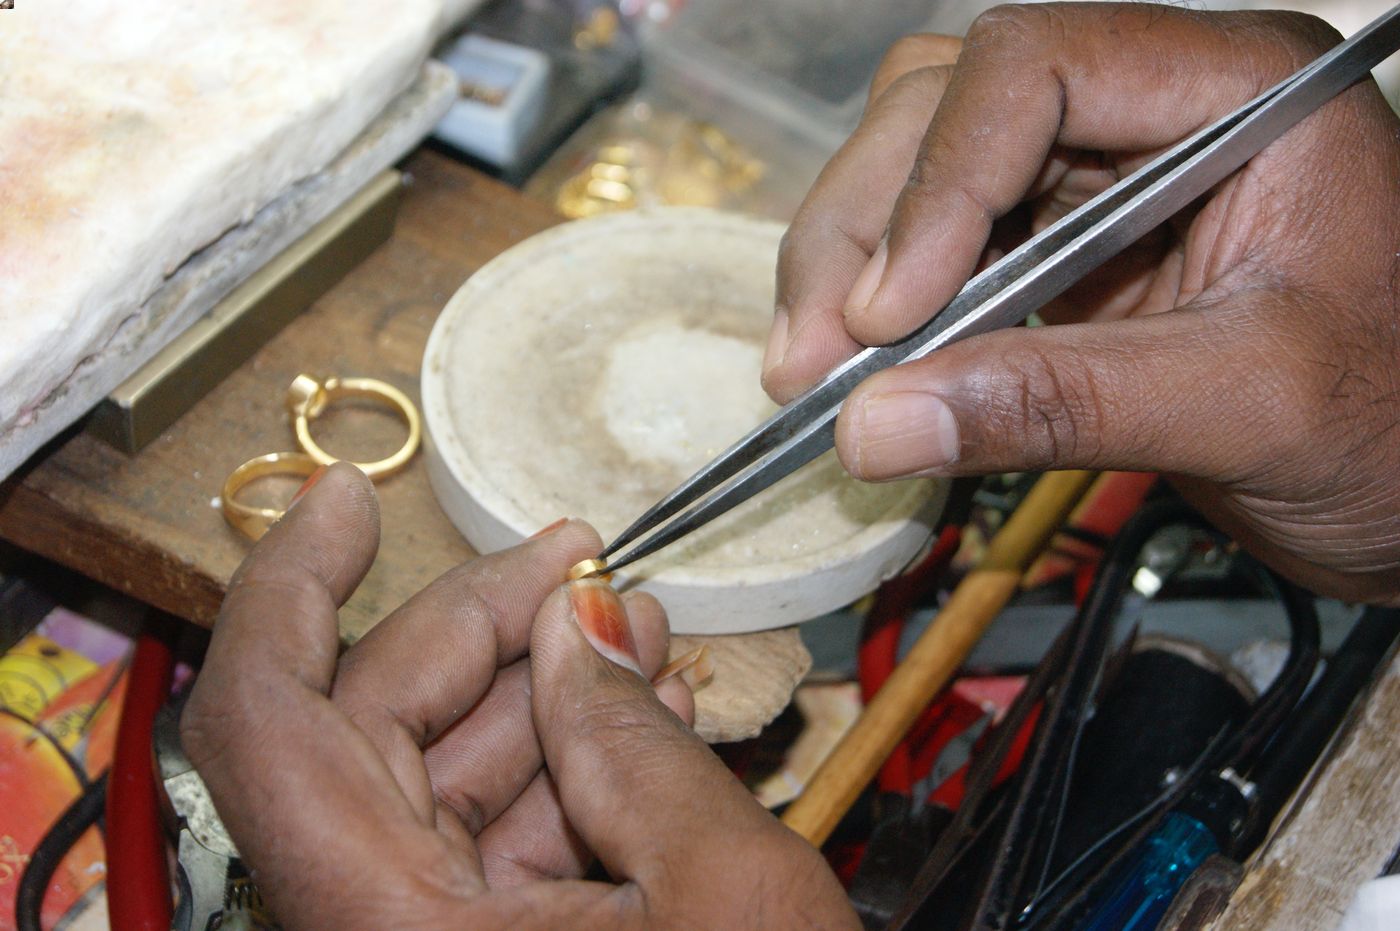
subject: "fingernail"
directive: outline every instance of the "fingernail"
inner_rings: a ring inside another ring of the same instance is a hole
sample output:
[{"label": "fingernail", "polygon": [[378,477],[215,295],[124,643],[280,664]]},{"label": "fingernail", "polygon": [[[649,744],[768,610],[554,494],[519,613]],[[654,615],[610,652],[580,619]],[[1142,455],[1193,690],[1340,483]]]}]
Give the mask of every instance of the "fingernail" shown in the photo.
[{"label": "fingernail", "polygon": [[636,645],[624,607],[616,591],[607,583],[597,579],[583,579],[570,584],[570,597],[575,617],[586,639],[601,656],[641,675],[640,662]]},{"label": "fingernail", "polygon": [[287,507],[288,511],[293,506],[316,485],[323,476],[327,470],[327,465],[321,465],[315,470],[309,476],[299,488],[293,496]]},{"label": "fingernail", "polygon": [[848,295],[843,314],[847,317],[858,315],[866,308],[881,282],[887,262],[888,254],[887,240],[882,239],[871,257],[856,279]]},{"label": "fingernail", "polygon": [[559,519],[535,532],[531,535],[526,539],[535,540],[544,537],[556,531],[568,523],[569,518],[565,517]]},{"label": "fingernail", "polygon": [[780,366],[785,356],[787,346],[789,317],[788,310],[780,307],[775,312],[770,334],[762,362],[762,371],[766,373]]},{"label": "fingernail", "polygon": [[[862,402],[854,431],[860,473],[887,476],[904,475],[945,466],[956,460],[960,450],[959,429],[952,410],[939,397],[921,392],[897,392],[874,396]],[[879,468],[873,471],[867,467],[877,463]]]}]

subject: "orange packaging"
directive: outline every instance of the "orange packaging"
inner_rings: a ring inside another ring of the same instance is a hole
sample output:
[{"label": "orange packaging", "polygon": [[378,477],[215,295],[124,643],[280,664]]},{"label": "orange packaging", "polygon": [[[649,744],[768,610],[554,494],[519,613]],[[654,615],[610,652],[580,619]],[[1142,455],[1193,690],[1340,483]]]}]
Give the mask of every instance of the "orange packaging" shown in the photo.
[{"label": "orange packaging", "polygon": [[[57,819],[110,764],[126,679],[126,668],[129,640],[64,609],[56,609],[29,635],[0,658],[0,931],[15,928],[15,899],[20,879],[33,851]],[[92,827],[79,839],[58,867],[47,889],[41,924],[46,930],[104,904],[105,854],[101,832]]]}]

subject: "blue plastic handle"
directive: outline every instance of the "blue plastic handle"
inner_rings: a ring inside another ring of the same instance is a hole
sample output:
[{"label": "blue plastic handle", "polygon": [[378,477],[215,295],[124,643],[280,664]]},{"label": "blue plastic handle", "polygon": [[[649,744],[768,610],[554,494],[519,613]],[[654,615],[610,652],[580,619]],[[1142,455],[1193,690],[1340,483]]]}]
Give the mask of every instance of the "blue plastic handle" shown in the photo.
[{"label": "blue plastic handle", "polygon": [[1187,879],[1207,857],[1220,849],[1212,832],[1200,820],[1175,811],[1166,817],[1160,827],[1143,844],[1143,848],[1125,876],[1082,928],[1082,931],[1151,931],[1157,927],[1171,902]]}]

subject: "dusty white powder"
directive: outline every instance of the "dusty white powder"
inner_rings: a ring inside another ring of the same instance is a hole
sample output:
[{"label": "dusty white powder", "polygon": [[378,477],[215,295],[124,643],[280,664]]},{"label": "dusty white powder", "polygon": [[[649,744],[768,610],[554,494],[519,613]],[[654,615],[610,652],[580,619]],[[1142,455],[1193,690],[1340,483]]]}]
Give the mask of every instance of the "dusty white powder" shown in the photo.
[{"label": "dusty white powder", "polygon": [[[491,286],[477,293],[446,344],[454,347],[444,366],[454,430],[483,481],[527,516],[522,525],[534,529],[564,515],[586,518],[608,539],[633,521],[644,510],[777,409],[759,387],[761,360],[772,315],[772,272],[780,227],[719,223],[667,229],[659,223],[603,238],[562,237],[527,261],[496,264]],[[927,500],[927,487],[856,483],[830,453],[705,528],[637,566],[646,575],[679,565],[691,570],[779,563],[836,548],[880,522],[903,523]]]}]

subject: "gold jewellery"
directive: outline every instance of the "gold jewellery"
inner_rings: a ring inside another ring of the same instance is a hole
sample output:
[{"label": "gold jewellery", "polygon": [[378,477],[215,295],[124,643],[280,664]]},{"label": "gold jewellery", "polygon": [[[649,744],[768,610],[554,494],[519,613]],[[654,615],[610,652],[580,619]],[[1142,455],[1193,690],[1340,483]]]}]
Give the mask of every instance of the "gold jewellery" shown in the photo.
[{"label": "gold jewellery", "polygon": [[595,558],[582,560],[574,565],[567,574],[567,581],[575,581],[587,578],[599,578],[605,581],[610,581],[613,575],[607,571],[607,564],[606,560]]},{"label": "gold jewellery", "polygon": [[405,421],[409,434],[402,447],[392,455],[377,461],[352,463],[374,481],[391,476],[405,467],[421,444],[421,421],[417,409],[407,396],[388,383],[368,378],[343,378],[331,377],[322,382],[302,373],[295,378],[288,391],[286,403],[298,443],[302,450],[319,464],[329,465],[339,460],[322,449],[311,436],[309,426],[332,402],[344,398],[364,398],[381,402],[395,409]]},{"label": "gold jewellery", "polygon": [[226,479],[221,494],[222,511],[228,523],[253,540],[259,540],[284,513],[284,509],[254,507],[238,501],[235,496],[245,486],[259,479],[274,475],[292,475],[308,477],[322,465],[307,454],[296,452],[273,452],[247,461],[234,470]]},{"label": "gold jewellery", "polygon": [[310,423],[319,417],[330,404],[344,398],[370,399],[392,408],[404,420],[409,435],[397,452],[381,460],[352,463],[374,481],[382,480],[402,470],[410,461],[421,443],[421,418],[415,405],[405,394],[391,385],[375,379],[330,377],[322,381],[303,373],[294,379],[287,393],[286,406],[293,431],[301,450],[296,452],[275,452],[253,458],[236,468],[225,481],[221,496],[221,508],[227,522],[253,540],[258,540],[285,513],[285,509],[252,506],[236,500],[238,493],[246,486],[260,479],[276,475],[311,477],[319,468],[340,461],[320,447],[310,435]]}]

